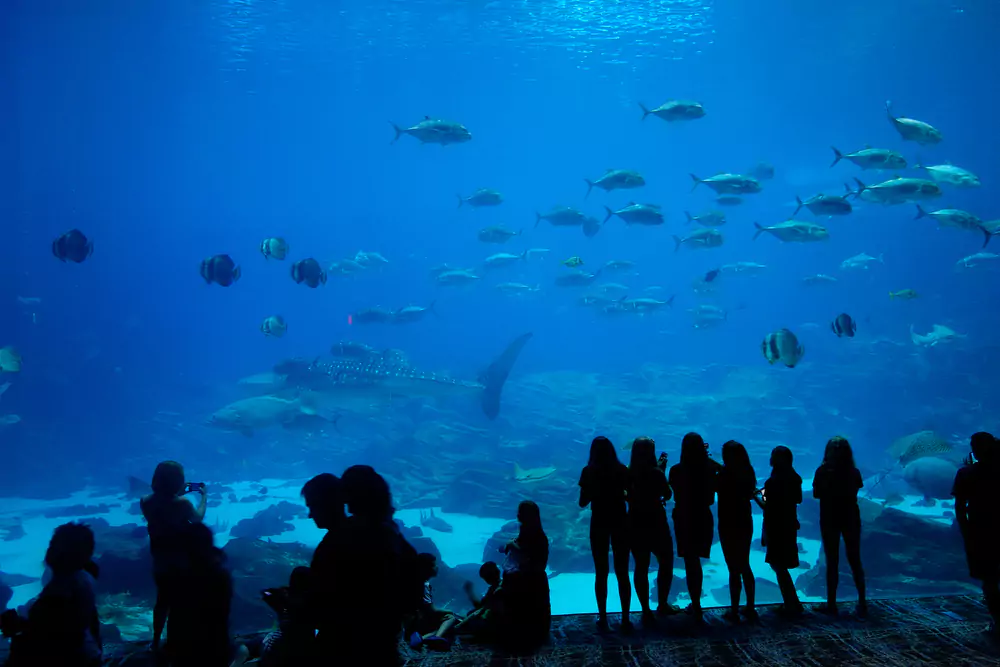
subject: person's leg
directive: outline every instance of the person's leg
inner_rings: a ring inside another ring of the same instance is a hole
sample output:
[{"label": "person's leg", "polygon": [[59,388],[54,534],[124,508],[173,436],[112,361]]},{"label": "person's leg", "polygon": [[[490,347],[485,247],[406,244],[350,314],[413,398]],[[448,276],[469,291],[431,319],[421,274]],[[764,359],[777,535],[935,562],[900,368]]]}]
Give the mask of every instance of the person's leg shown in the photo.
[{"label": "person's leg", "polygon": [[752,532],[743,536],[741,544],[741,555],[742,565],[740,574],[746,595],[746,611],[749,616],[755,615],[755,579],[750,562],[750,549],[752,541]]},{"label": "person's leg", "polygon": [[606,614],[608,590],[608,584],[607,580],[610,572],[610,568],[608,556],[609,546],[609,535],[599,523],[592,517],[590,533],[590,545],[595,568],[595,594],[599,615],[599,623],[606,624]]},{"label": "person's leg", "polygon": [[730,610],[726,615],[730,618],[738,618],[739,603],[742,590],[741,579],[742,570],[740,560],[737,554],[737,549],[734,543],[734,538],[727,532],[720,531],[720,541],[729,576]]},{"label": "person's leg", "polygon": [[644,615],[650,613],[649,594],[649,580],[650,552],[644,549],[636,548],[631,552],[635,562],[635,568],[633,578],[636,594],[639,600],[642,611]]},{"label": "person's leg", "polygon": [[841,533],[839,526],[831,525],[833,521],[821,519],[821,535],[826,564],[827,606],[822,610],[833,613],[837,610],[837,591],[839,583],[839,569],[840,539]]},{"label": "person's leg", "polygon": [[631,597],[631,583],[629,577],[629,558],[630,552],[627,525],[623,518],[618,524],[612,527],[611,539],[614,569],[617,581],[623,624],[628,624],[629,620]]},{"label": "person's leg", "polygon": [[654,553],[656,557],[658,569],[657,574],[657,611],[661,613],[676,613],[678,609],[669,603],[669,598],[673,583],[674,553],[673,543],[668,527],[664,525],[660,543]]},{"label": "person's leg", "polygon": [[860,553],[861,526],[859,522],[856,526],[850,526],[843,533],[846,555],[858,595],[858,608],[863,614],[867,609],[866,584]]},{"label": "person's leg", "polygon": [[684,557],[685,569],[688,591],[691,598],[691,606],[693,612],[701,612],[701,597],[703,582],[703,572],[701,558],[696,554],[692,555],[687,555]]},{"label": "person's leg", "polygon": [[153,610],[153,634],[152,647],[154,651],[160,648],[162,636],[167,620],[169,609],[168,595],[167,590],[169,587],[166,581],[162,580],[158,580],[157,585],[157,594]]}]

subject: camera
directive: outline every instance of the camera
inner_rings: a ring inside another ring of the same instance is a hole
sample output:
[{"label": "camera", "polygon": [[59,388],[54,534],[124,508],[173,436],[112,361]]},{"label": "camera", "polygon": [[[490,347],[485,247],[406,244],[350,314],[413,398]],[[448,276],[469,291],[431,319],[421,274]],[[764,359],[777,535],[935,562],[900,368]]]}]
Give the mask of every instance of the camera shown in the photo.
[{"label": "camera", "polygon": [[185,493],[199,492],[205,490],[205,483],[197,482],[191,482],[186,484],[185,489]]}]

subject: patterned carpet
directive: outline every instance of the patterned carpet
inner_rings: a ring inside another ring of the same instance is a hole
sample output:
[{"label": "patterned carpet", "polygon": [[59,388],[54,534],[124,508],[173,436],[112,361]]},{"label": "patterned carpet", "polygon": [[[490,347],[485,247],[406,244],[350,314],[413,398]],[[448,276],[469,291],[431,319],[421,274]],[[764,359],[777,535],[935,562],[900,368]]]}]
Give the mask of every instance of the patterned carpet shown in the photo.
[{"label": "patterned carpet", "polygon": [[[707,611],[702,626],[683,615],[660,621],[660,628],[647,632],[638,623],[634,634],[626,638],[614,630],[603,636],[594,633],[594,615],[554,617],[551,643],[534,656],[518,658],[500,655],[482,647],[457,646],[449,653],[415,653],[406,648],[406,667],[603,667],[608,666],[655,667],[675,665],[715,667],[742,665],[776,667],[832,665],[906,667],[929,665],[952,667],[1000,666],[1000,642],[985,632],[989,618],[980,598],[960,596],[876,601],[871,604],[868,620],[854,618],[852,605],[844,605],[837,619],[810,610],[798,621],[788,621],[777,616],[773,607],[761,608],[761,625],[732,625],[721,618],[722,609]],[[118,667],[139,667],[152,664],[143,646],[134,644],[108,648],[113,657],[108,664]]]}]

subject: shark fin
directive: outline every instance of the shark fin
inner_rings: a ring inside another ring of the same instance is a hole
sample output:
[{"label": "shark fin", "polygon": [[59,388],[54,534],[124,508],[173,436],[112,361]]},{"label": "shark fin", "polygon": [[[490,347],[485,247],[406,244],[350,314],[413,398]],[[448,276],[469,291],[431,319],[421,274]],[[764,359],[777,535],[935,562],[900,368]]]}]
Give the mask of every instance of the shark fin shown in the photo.
[{"label": "shark fin", "polygon": [[533,335],[529,332],[521,335],[509,344],[500,356],[495,359],[479,378],[484,387],[481,399],[481,409],[490,420],[494,419],[499,415],[501,394],[505,383],[524,346]]}]

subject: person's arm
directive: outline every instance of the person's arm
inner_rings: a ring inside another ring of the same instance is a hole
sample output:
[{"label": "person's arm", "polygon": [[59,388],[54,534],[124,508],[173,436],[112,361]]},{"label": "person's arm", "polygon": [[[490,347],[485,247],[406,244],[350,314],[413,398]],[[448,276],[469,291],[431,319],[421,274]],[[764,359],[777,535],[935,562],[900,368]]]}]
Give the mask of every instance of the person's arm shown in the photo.
[{"label": "person's arm", "polygon": [[955,505],[956,521],[964,540],[969,525],[968,514],[968,495],[965,490],[964,469],[960,469],[956,475],[953,487],[952,494],[955,498]]},{"label": "person's arm", "polygon": [[581,477],[579,483],[580,488],[579,505],[580,508],[584,508],[591,503],[592,497],[589,480],[588,470],[585,468],[581,474]]},{"label": "person's arm", "polygon": [[202,522],[205,516],[207,507],[207,487],[203,485],[199,490],[200,497],[199,497],[197,506],[195,507],[194,512],[195,517],[198,522]]},{"label": "person's arm", "polygon": [[763,489],[756,489],[754,494],[753,499],[759,507],[764,511],[766,504],[763,494]]},{"label": "person's arm", "polygon": [[816,471],[814,475],[812,489],[813,497],[818,500],[820,500],[824,494],[823,468],[821,465]]},{"label": "person's arm", "polygon": [[467,581],[463,584],[463,588],[470,602],[474,608],[478,610],[481,606],[482,602],[482,598],[475,593],[473,582]]},{"label": "person's arm", "polygon": [[795,486],[794,501],[795,506],[796,505],[803,503],[802,486],[801,479]]},{"label": "person's arm", "polygon": [[665,474],[663,478],[663,483],[661,491],[662,496],[662,500],[664,504],[670,500],[671,500],[673,493],[671,486]]}]

